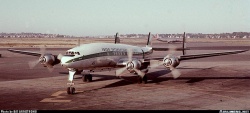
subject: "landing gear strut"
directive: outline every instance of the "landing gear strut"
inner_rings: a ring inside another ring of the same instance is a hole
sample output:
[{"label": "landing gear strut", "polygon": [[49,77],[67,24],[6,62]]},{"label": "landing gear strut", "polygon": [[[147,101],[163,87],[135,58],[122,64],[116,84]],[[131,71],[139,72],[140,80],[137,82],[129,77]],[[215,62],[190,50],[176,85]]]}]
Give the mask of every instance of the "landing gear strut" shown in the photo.
[{"label": "landing gear strut", "polygon": [[69,79],[70,83],[66,84],[70,86],[67,88],[67,94],[75,94],[75,88],[73,87],[74,85],[73,81],[75,73],[76,73],[76,71],[72,69],[69,69],[69,74],[68,81]]}]

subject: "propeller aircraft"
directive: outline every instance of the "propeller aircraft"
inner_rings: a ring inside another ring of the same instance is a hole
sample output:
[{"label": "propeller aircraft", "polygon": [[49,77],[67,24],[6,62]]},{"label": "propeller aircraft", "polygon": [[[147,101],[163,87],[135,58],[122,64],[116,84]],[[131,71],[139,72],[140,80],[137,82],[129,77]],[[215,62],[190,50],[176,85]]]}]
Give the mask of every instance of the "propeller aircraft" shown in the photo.
[{"label": "propeller aircraft", "polygon": [[[139,83],[147,83],[147,73],[150,68],[154,68],[163,65],[167,69],[171,70],[171,72],[174,78],[178,78],[181,74],[176,68],[180,63],[181,61],[200,58],[211,57],[225,55],[235,54],[244,52],[249,50],[240,50],[220,52],[198,54],[188,55],[185,54],[186,49],[185,44],[185,31],[183,37],[183,44],[181,49],[175,48],[153,48],[151,43],[152,37],[150,32],[149,32],[147,41],[146,46],[142,47],[133,45],[123,44],[121,43],[117,32],[115,38],[115,43],[96,43],[80,44],[77,46],[68,50],[63,54],[54,55],[50,53],[46,53],[44,49],[41,49],[41,52],[24,51],[15,49],[8,49],[8,51],[16,53],[24,54],[39,57],[38,60],[29,63],[29,65],[32,69],[33,67],[40,63],[46,67],[50,70],[52,69],[54,65],[60,64],[61,66],[65,68],[69,71],[68,80],[69,81],[67,89],[68,94],[75,94],[74,82],[73,82],[75,74],[84,70],[89,70],[89,73],[93,73],[97,70],[102,71],[109,69],[115,69],[116,76],[121,76],[125,72],[133,73],[137,75]],[[183,55],[175,56],[171,54],[167,54],[166,56],[154,58],[149,56],[154,53],[152,52],[157,50],[166,51],[176,51],[180,50],[183,51]],[[82,77],[84,81],[92,81],[92,74],[86,74]]]}]

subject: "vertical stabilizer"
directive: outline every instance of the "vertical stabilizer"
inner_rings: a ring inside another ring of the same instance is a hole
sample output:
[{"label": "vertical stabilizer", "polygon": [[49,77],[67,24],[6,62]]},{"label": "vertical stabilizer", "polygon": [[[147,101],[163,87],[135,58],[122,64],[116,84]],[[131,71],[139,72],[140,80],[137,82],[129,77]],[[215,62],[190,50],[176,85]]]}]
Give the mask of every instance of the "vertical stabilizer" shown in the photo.
[{"label": "vertical stabilizer", "polygon": [[152,39],[151,32],[149,32],[148,36],[147,45],[145,46],[151,47],[152,45]]},{"label": "vertical stabilizer", "polygon": [[182,50],[184,56],[186,53],[186,35],[184,31],[183,37],[183,41]]},{"label": "vertical stabilizer", "polygon": [[80,38],[78,38],[78,42],[77,46],[80,46],[81,45],[80,40]]},{"label": "vertical stabilizer", "polygon": [[118,43],[120,43],[120,39],[118,31],[115,36],[115,44]]}]

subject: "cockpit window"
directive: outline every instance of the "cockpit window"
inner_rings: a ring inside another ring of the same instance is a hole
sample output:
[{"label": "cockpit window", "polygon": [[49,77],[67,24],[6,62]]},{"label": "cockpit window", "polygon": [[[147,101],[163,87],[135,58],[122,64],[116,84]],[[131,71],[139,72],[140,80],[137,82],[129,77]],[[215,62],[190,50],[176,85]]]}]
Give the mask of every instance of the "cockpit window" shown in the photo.
[{"label": "cockpit window", "polygon": [[80,52],[68,51],[67,50],[66,55],[80,55]]},{"label": "cockpit window", "polygon": [[80,53],[79,52],[75,52],[75,54],[80,55]]}]

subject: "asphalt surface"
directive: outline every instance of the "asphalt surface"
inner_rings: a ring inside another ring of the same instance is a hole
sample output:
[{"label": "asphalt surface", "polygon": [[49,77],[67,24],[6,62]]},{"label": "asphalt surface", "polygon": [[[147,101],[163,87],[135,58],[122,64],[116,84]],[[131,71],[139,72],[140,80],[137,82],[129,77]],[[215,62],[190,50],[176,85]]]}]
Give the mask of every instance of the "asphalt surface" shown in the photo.
[{"label": "asphalt surface", "polygon": [[[8,52],[6,48],[0,48],[0,53],[2,56],[0,60],[0,109],[29,110],[250,110],[250,86],[249,82],[250,78],[250,51],[244,53],[191,60],[182,62],[177,68],[182,74],[179,78],[173,80],[171,73],[162,66],[149,70],[148,74],[149,80],[147,84],[137,84],[137,78],[132,74],[128,74],[119,79],[115,76],[115,71],[99,72],[93,73],[93,82],[83,82],[80,75],[76,75],[74,81],[75,82],[76,94],[70,96],[66,92],[68,75],[68,71],[59,65],[54,66],[52,73],[45,67],[38,65],[34,69],[29,69],[28,62],[36,60],[37,57]],[[219,43],[190,43],[189,47],[194,49],[188,50],[187,54],[192,54],[227,51],[231,50],[248,49],[250,46],[231,46]],[[57,54],[61,53],[70,48],[47,48],[47,52]],[[164,56],[169,52],[154,52],[153,57]],[[39,52],[38,48],[19,48],[22,50],[27,50]],[[175,55],[180,55],[182,52],[176,52]],[[165,45],[159,44],[160,47],[165,47]]]}]

